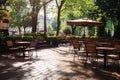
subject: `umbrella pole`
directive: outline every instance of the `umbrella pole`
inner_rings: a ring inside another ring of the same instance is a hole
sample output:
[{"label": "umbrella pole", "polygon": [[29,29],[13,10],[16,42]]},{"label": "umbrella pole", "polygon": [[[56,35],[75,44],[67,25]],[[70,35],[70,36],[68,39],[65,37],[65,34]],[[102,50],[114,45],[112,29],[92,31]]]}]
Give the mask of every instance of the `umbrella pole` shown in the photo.
[{"label": "umbrella pole", "polygon": [[84,31],[83,38],[85,38],[85,28],[84,26]]}]

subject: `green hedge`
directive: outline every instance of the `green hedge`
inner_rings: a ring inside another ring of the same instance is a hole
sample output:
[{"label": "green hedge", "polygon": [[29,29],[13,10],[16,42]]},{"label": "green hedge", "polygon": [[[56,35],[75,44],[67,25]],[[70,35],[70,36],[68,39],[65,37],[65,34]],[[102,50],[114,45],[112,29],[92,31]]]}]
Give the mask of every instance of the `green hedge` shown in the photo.
[{"label": "green hedge", "polygon": [[42,35],[38,33],[26,33],[28,34],[24,34],[24,36],[33,36],[34,39],[40,38],[44,36],[40,36]]},{"label": "green hedge", "polygon": [[30,41],[34,40],[33,36],[23,36],[22,39],[24,41]]},{"label": "green hedge", "polygon": [[10,40],[14,41],[18,40],[31,41],[34,39],[33,36],[5,36],[5,40],[4,38],[5,42],[6,40]]},{"label": "green hedge", "polygon": [[45,38],[47,39],[45,40],[53,40],[51,41],[55,40],[56,42],[57,38],[56,36],[49,36]]}]

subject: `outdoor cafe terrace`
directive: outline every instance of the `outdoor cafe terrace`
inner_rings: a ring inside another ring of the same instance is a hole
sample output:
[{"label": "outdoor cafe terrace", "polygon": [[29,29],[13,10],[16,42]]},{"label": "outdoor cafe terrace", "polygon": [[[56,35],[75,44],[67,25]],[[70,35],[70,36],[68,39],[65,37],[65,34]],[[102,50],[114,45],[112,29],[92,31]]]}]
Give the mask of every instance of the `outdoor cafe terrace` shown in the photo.
[{"label": "outdoor cafe terrace", "polygon": [[[0,80],[120,80],[120,35],[119,37],[120,31],[120,17],[118,13],[120,13],[120,0],[89,0],[31,0],[0,0]],[[39,30],[42,26],[43,31]],[[29,30],[26,29],[29,28]]]},{"label": "outdoor cafe terrace", "polygon": [[[36,42],[40,42],[38,41],[31,42],[23,41],[16,41],[17,46],[11,47],[9,47],[9,50],[4,53],[1,53],[0,56],[0,76],[1,80],[120,80],[120,66],[119,59],[120,61],[119,54],[120,47],[119,42],[119,40],[101,39],[84,39],[81,38],[77,39],[71,39],[66,42],[61,42],[57,45],[59,46],[42,46],[38,48],[35,45]],[[8,44],[10,45],[13,43],[9,41],[8,40]]]}]

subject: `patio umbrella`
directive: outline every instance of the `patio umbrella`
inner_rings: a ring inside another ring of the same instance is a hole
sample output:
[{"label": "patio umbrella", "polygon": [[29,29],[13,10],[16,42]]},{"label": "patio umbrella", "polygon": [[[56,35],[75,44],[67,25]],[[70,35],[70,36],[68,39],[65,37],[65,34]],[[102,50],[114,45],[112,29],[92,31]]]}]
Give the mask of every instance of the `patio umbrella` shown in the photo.
[{"label": "patio umbrella", "polygon": [[68,25],[75,26],[102,26],[102,22],[100,22],[93,20],[89,19],[86,19],[82,18],[84,19],[72,20],[68,20],[67,23]]},{"label": "patio umbrella", "polygon": [[103,24],[104,23],[100,22],[94,20],[83,18],[84,19],[72,20],[68,20],[67,23],[68,25],[72,26],[72,34],[74,34],[74,29],[75,31],[76,26],[88,26],[92,27],[97,26],[102,26]]}]

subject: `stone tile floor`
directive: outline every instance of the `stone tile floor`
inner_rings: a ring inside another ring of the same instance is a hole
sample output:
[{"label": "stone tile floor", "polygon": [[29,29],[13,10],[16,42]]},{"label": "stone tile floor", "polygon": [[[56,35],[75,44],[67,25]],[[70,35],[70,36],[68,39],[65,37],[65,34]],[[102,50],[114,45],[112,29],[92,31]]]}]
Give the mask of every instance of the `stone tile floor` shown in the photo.
[{"label": "stone tile floor", "polygon": [[77,57],[75,61],[73,59],[73,54],[68,53],[68,47],[66,46],[60,46],[62,47],[50,48],[42,49],[38,50],[38,56],[35,55],[35,51],[34,54],[31,59],[27,57],[25,58],[17,58],[19,57],[13,58],[9,57],[9,58],[4,55],[0,55],[0,80],[120,80],[120,73],[115,71],[111,71],[110,69],[105,69],[101,67],[99,67],[96,69],[94,65],[91,63],[84,63],[80,58],[78,61]]}]

